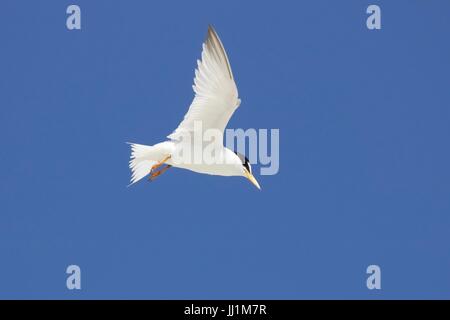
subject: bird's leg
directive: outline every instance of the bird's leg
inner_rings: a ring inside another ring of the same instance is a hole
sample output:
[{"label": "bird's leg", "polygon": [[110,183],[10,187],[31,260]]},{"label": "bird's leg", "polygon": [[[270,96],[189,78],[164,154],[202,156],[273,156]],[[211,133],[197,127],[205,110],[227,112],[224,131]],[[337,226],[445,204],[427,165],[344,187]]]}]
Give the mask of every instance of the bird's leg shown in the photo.
[{"label": "bird's leg", "polygon": [[152,181],[157,177],[163,173],[171,167],[171,165],[168,165],[166,166],[160,170],[152,173],[149,179]]},{"label": "bird's leg", "polygon": [[167,161],[171,158],[171,155],[169,155],[166,157],[161,161],[151,167],[151,171],[153,171],[157,169],[161,166]]}]

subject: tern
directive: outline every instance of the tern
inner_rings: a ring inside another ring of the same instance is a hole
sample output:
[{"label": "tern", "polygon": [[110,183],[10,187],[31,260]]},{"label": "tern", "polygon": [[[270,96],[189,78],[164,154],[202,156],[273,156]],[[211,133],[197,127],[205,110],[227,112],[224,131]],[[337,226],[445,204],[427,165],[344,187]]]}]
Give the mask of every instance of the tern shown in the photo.
[{"label": "tern", "polygon": [[[253,175],[249,160],[243,155],[233,151],[223,145],[223,132],[235,110],[240,106],[241,102],[228,58],[222,43],[213,27],[209,25],[206,38],[202,46],[201,60],[197,60],[193,89],[195,96],[184,118],[174,132],[167,136],[168,140],[158,143],[153,146],[131,143],[131,159],[129,164],[132,174],[130,186],[147,176],[152,181],[173,166],[203,174],[223,176],[244,176],[259,189],[261,189],[259,184]],[[199,161],[185,160],[192,150],[198,150],[193,155],[205,149],[204,141],[192,140],[191,138],[196,136],[198,130],[216,132],[220,133],[220,138],[211,142],[214,152],[214,161],[205,161],[203,157]]]}]

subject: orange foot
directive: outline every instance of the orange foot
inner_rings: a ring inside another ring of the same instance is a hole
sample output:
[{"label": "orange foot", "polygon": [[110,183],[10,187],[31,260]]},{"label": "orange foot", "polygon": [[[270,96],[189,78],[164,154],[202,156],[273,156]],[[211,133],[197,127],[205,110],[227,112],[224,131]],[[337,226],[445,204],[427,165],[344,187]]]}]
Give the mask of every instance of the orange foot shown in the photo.
[{"label": "orange foot", "polygon": [[153,171],[157,169],[161,166],[167,161],[171,158],[171,155],[169,155],[161,161],[151,167],[151,171]]},{"label": "orange foot", "polygon": [[155,179],[166,171],[171,167],[171,165],[167,165],[167,166],[158,171],[154,172],[151,173],[149,180],[153,181]]}]

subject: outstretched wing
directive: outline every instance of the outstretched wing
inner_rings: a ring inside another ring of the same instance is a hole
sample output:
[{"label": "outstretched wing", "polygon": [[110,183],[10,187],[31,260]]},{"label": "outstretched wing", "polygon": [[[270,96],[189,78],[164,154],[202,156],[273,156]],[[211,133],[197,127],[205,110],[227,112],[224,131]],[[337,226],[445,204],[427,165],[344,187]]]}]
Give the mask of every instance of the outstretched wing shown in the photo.
[{"label": "outstretched wing", "polygon": [[223,132],[229,120],[236,109],[240,104],[237,88],[234,80],[230,64],[224,48],[217,34],[211,25],[209,26],[207,37],[203,45],[201,61],[197,61],[198,67],[195,72],[194,87],[195,96],[183,120],[178,127],[168,138],[174,140],[178,140],[183,134],[194,132],[194,122],[201,121],[203,130],[212,129],[217,129]]}]

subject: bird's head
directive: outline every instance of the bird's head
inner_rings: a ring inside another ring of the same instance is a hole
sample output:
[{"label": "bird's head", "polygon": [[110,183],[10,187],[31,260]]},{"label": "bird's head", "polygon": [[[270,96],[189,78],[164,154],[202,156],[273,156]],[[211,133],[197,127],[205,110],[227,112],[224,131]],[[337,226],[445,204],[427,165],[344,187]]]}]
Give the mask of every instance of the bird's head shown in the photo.
[{"label": "bird's head", "polygon": [[242,176],[246,177],[246,178],[260,190],[261,190],[261,188],[259,184],[253,175],[251,165],[248,159],[243,155],[237,152],[234,153],[239,157],[242,165]]}]

